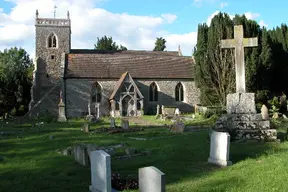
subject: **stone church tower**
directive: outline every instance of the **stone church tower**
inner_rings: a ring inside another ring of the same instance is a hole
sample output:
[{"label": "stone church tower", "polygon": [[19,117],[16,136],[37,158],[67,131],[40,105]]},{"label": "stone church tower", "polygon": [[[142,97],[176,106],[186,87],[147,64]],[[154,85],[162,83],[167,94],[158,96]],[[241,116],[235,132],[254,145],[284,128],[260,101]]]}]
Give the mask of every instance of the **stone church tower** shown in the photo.
[{"label": "stone church tower", "polygon": [[37,107],[37,111],[41,113],[46,112],[44,113],[50,112],[55,113],[58,109],[57,103],[59,99],[59,95],[60,91],[64,89],[64,84],[63,79],[64,73],[65,57],[65,53],[69,53],[71,45],[71,26],[70,21],[69,12],[67,12],[67,19],[45,18],[39,18],[38,10],[36,10],[36,14],[35,25],[36,32],[35,36],[36,40],[36,50],[34,64],[34,74],[33,84],[31,98],[30,108]]}]

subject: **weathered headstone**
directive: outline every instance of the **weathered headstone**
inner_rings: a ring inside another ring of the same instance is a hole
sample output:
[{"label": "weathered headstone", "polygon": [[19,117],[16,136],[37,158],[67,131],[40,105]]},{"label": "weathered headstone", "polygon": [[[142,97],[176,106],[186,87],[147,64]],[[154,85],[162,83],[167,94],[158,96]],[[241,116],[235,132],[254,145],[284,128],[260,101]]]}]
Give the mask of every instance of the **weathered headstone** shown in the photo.
[{"label": "weathered headstone", "polygon": [[229,162],[230,144],[230,136],[228,133],[224,132],[217,132],[213,131],[211,135],[210,142],[210,156],[208,160],[209,163],[215,164],[221,166],[227,166],[232,164],[232,162],[230,160]]},{"label": "weathered headstone", "polygon": [[139,191],[142,192],[165,192],[166,190],[166,186],[165,188],[166,182],[165,174],[155,167],[151,166],[150,167],[146,167],[142,168],[139,169],[139,176],[138,174],[139,180]]},{"label": "weathered headstone", "polygon": [[172,125],[171,132],[178,133],[183,133],[185,128],[185,124],[183,122],[177,121]]},{"label": "weathered headstone", "polygon": [[89,163],[88,154],[85,146],[78,144],[79,145],[75,145],[74,148],[74,157],[77,162],[84,166],[88,166]]},{"label": "weathered headstone", "polygon": [[97,151],[92,151],[90,156],[91,164],[91,184],[93,184],[89,187],[90,191],[95,192],[110,192],[112,191],[111,182],[111,156],[104,151],[100,150]]},{"label": "weathered headstone", "polygon": [[115,128],[116,126],[115,122],[115,118],[111,117],[110,120],[110,126],[111,128]]},{"label": "weathered headstone", "polygon": [[262,119],[265,120],[269,120],[269,112],[267,107],[265,106],[267,105],[262,105],[261,110]]},{"label": "weathered headstone", "polygon": [[122,119],[121,122],[121,127],[124,129],[129,129],[129,121],[125,119]]},{"label": "weathered headstone", "polygon": [[89,131],[90,128],[90,125],[87,123],[86,122],[83,126],[83,132],[88,133],[89,133],[90,129]]},{"label": "weathered headstone", "polygon": [[59,109],[58,114],[58,120],[56,121],[61,122],[66,122],[67,120],[65,113],[65,105],[62,99],[62,91],[60,91],[60,101],[58,105]]},{"label": "weathered headstone", "polygon": [[157,105],[156,117],[157,116],[160,114],[160,105]]}]

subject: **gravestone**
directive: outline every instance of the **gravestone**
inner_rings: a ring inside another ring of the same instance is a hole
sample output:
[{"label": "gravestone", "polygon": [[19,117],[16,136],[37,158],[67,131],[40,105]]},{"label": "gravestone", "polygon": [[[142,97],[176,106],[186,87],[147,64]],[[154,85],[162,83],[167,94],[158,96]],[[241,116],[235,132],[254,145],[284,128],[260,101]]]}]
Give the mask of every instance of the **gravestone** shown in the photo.
[{"label": "gravestone", "polygon": [[209,163],[215,164],[221,166],[227,166],[232,164],[232,162],[230,160],[229,162],[230,143],[230,137],[229,133],[223,132],[217,132],[213,131],[211,135],[210,142],[210,156],[208,160]]},{"label": "gravestone", "polygon": [[255,101],[255,93],[246,93],[245,71],[244,50],[245,47],[249,47],[258,46],[258,38],[243,38],[244,33],[242,24],[237,26],[234,26],[234,39],[221,40],[221,48],[235,48],[235,58],[236,80],[236,93],[228,94],[227,97],[226,106],[227,114],[223,114],[217,121],[214,127],[215,130],[222,132],[228,132],[233,133],[233,139],[256,139],[263,140],[261,139],[275,140],[277,137],[275,129],[270,129],[270,124],[269,120],[262,119],[261,114],[257,114],[256,110]]},{"label": "gravestone", "polygon": [[157,105],[156,117],[157,116],[160,114],[160,105]]},{"label": "gravestone", "polygon": [[110,126],[111,128],[115,128],[116,126],[115,122],[115,118],[111,117],[113,118],[110,118]]},{"label": "gravestone", "polygon": [[261,110],[262,119],[265,120],[269,120],[269,112],[267,107],[265,106],[267,105],[262,105]]},{"label": "gravestone", "polygon": [[97,151],[92,151],[90,156],[91,162],[91,186],[89,187],[90,191],[95,192],[110,192],[112,191],[111,182],[111,156],[104,151],[100,150]]},{"label": "gravestone", "polygon": [[165,192],[166,190],[166,186],[165,188],[166,182],[165,174],[155,167],[151,166],[150,167],[146,167],[142,168],[139,169],[139,176],[138,174],[139,180],[139,191],[142,192]]},{"label": "gravestone", "polygon": [[80,144],[78,144],[74,146],[74,157],[76,161],[80,164],[84,166],[88,166],[89,162],[89,157],[85,146]]},{"label": "gravestone", "polygon": [[129,129],[129,121],[125,119],[122,119],[121,122],[121,127],[124,129]]},{"label": "gravestone", "polygon": [[89,133],[90,129],[89,131],[90,128],[90,125],[87,123],[86,122],[83,126],[83,132],[88,133]]},{"label": "gravestone", "polygon": [[58,117],[57,121],[60,122],[66,122],[67,120],[65,113],[65,105],[62,99],[62,91],[60,91],[60,101],[58,105],[59,109],[58,113]]},{"label": "gravestone", "polygon": [[178,133],[183,133],[185,128],[185,124],[183,122],[177,121],[172,125],[171,132]]},{"label": "gravestone", "polygon": [[178,107],[177,109],[176,107],[175,111],[175,115],[179,116],[180,114],[181,116],[181,113]]},{"label": "gravestone", "polygon": [[94,121],[95,118],[94,117],[91,113],[91,104],[89,101],[88,106],[88,114],[86,118],[87,120],[91,122]]}]

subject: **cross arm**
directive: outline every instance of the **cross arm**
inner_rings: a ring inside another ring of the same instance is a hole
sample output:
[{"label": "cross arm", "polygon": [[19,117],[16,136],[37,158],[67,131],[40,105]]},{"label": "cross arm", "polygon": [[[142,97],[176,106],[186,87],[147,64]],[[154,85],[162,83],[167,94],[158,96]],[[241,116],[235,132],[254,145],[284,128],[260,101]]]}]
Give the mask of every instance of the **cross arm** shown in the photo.
[{"label": "cross arm", "polygon": [[226,40],[221,40],[221,43],[220,44],[221,48],[235,48],[236,43],[234,39],[224,39]]},{"label": "cross arm", "polygon": [[244,38],[243,41],[243,46],[246,47],[251,47],[258,46],[258,38],[256,37],[254,38]]}]

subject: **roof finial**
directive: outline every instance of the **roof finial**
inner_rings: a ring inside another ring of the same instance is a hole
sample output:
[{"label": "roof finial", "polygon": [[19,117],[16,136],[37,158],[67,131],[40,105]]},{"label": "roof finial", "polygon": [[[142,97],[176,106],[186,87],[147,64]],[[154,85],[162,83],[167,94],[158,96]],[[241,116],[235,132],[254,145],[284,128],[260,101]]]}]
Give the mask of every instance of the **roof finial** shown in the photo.
[{"label": "roof finial", "polygon": [[70,14],[68,10],[67,13],[67,19],[70,19]]},{"label": "roof finial", "polygon": [[36,9],[36,19],[38,19],[39,13],[38,14],[38,9]]},{"label": "roof finial", "polygon": [[179,44],[178,47],[178,55],[181,56],[182,56],[182,52]]}]

